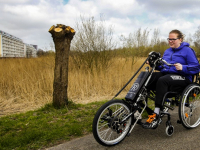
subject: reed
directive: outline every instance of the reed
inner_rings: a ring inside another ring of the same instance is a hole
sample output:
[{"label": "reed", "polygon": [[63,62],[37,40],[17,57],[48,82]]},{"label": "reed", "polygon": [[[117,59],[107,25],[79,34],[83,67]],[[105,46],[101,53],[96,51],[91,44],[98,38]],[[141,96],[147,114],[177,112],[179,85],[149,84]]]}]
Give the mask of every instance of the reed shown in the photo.
[{"label": "reed", "polygon": [[[54,71],[54,56],[46,57],[26,59],[0,59],[0,116],[20,112],[24,112],[29,110],[33,110],[52,102],[53,85]],[[87,70],[83,67],[77,69],[71,58],[69,64],[69,76],[68,95],[69,99],[76,103],[86,103],[108,99],[111,99],[130,78],[139,67],[144,60],[143,58],[138,58],[136,63],[133,65],[133,58],[126,58],[116,57],[111,60],[111,65],[107,68],[93,69],[93,71]],[[131,83],[124,91],[120,97],[124,97],[126,92],[130,89]]]},{"label": "reed", "polygon": [[12,58],[5,59],[1,59],[0,62],[0,115],[2,115],[19,112],[23,112],[28,110],[32,110],[42,106],[47,103],[52,102],[52,90],[53,78],[54,58],[52,57],[43,57],[45,58],[19,59],[10,59]]}]

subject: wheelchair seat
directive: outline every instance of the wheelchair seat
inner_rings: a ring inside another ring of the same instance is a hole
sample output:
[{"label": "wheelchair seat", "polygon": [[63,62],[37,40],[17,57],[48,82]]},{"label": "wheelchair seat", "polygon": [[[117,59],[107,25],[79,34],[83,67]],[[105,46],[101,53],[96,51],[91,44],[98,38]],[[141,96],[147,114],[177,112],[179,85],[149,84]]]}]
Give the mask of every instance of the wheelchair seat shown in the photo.
[{"label": "wheelchair seat", "polygon": [[170,92],[165,93],[164,97],[166,98],[170,98],[175,97],[178,95],[180,95],[180,93],[176,92],[168,91]]},{"label": "wheelchair seat", "polygon": [[[184,90],[180,92],[169,91],[166,93],[165,94],[163,98],[165,100],[163,101],[164,103],[168,101],[169,103],[168,99],[170,99],[174,98],[174,100],[170,101],[172,104],[173,106],[175,102],[177,107],[179,103],[179,101],[178,101],[182,94]],[[190,83],[192,84],[197,84],[200,80],[199,74],[194,74],[192,77],[192,81],[194,81]],[[170,110],[172,107],[169,107]],[[184,87],[186,88],[189,86]]]}]

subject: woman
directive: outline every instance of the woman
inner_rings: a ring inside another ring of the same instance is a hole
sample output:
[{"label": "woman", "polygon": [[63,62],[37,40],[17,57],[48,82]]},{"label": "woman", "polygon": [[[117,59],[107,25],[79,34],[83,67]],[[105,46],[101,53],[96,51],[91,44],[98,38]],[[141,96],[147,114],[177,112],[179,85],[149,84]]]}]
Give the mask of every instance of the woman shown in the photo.
[{"label": "woman", "polygon": [[200,68],[199,65],[198,59],[196,57],[194,50],[190,48],[188,43],[184,42],[183,43],[184,35],[178,30],[172,30],[169,34],[169,36],[168,40],[170,48],[169,48],[164,52],[163,59],[167,61],[168,63],[173,64],[175,65],[173,66],[166,66],[168,65],[158,66],[157,69],[161,72],[154,72],[147,87],[148,90],[156,90],[156,94],[155,107],[154,113],[151,115],[149,115],[149,119],[143,125],[144,128],[156,128],[158,125],[158,121],[160,113],[160,110],[164,109],[163,108],[163,98],[165,93],[169,91],[173,91],[180,92],[189,84],[192,82],[192,77],[193,75],[198,73]]}]

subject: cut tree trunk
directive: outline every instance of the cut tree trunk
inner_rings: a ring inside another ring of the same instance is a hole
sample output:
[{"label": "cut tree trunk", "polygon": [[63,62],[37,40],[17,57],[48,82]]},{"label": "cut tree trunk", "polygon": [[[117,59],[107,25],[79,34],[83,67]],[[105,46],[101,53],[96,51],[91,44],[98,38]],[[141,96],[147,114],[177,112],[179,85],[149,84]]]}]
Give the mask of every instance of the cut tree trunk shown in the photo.
[{"label": "cut tree trunk", "polygon": [[75,35],[75,30],[68,26],[63,25],[61,24],[57,24],[57,26],[55,26],[53,25],[49,30],[50,34],[51,33],[55,46],[56,53],[55,60],[54,78],[53,89],[53,105],[59,108],[68,104],[68,97],[67,93],[68,83],[68,69],[69,55],[71,40],[72,40],[74,35]]}]

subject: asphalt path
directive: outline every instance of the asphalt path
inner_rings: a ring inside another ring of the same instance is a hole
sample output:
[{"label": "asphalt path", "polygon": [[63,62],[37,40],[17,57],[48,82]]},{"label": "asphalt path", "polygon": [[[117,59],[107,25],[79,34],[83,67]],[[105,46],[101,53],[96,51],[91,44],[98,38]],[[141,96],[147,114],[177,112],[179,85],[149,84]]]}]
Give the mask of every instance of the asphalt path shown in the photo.
[{"label": "asphalt path", "polygon": [[157,129],[143,129],[140,125],[136,125],[132,132],[130,136],[125,138],[122,142],[117,145],[109,147],[107,147],[103,146],[96,142],[92,134],[86,136],[81,138],[75,139],[71,141],[55,146],[56,147],[47,148],[47,150],[182,150],[200,150],[200,126],[194,129],[189,129],[184,128],[181,124],[177,124],[178,115],[178,111],[177,108],[173,111],[169,111],[171,114],[171,122],[174,127],[174,134],[170,137],[166,135],[165,130],[166,128],[165,123],[167,120],[167,116],[163,116],[163,121],[160,126],[159,125]]}]

